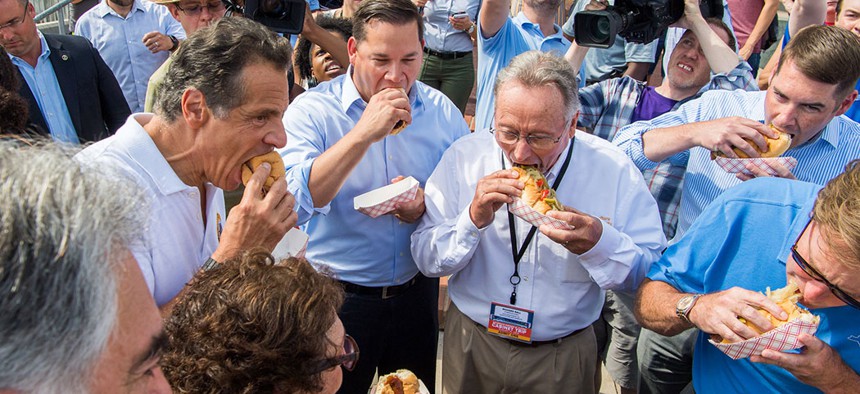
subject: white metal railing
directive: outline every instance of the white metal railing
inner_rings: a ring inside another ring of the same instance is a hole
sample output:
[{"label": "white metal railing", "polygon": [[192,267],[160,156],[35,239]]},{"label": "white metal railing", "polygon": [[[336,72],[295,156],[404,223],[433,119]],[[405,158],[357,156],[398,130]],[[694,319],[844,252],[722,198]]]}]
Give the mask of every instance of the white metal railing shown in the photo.
[{"label": "white metal railing", "polygon": [[35,20],[39,29],[45,32],[55,32],[61,34],[68,34],[74,29],[70,2],[73,0],[30,0],[34,7],[37,13]]}]

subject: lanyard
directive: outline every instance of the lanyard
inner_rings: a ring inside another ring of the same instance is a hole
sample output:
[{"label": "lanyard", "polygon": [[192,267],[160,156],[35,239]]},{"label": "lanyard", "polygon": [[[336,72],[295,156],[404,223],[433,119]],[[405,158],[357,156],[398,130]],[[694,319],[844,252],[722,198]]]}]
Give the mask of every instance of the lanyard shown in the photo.
[{"label": "lanyard", "polygon": [[[508,215],[514,271],[509,280],[513,288],[510,298],[510,305],[516,305],[516,292],[518,284],[522,281],[518,271],[518,266],[529,245],[536,233],[538,227],[532,226],[523,244],[519,250],[517,248],[518,241],[517,240],[514,215],[508,210]],[[571,140],[567,155],[561,169],[551,188],[556,191],[571,161],[573,146],[576,138],[571,138]],[[502,155],[502,169],[506,169],[504,159]]]}]

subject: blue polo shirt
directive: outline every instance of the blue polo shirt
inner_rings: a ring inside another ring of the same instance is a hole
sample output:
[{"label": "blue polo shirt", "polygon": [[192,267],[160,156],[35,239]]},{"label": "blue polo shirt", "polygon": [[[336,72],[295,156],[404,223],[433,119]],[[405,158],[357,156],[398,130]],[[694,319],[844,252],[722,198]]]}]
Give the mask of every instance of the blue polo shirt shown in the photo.
[{"label": "blue polo shirt", "polygon": [[[779,288],[786,285],[786,262],[792,245],[807,223],[820,185],[778,178],[756,178],[726,191],[705,209],[678,243],[670,246],[659,261],[652,266],[648,277],[653,280],[666,282],[683,292],[696,293],[709,293],[721,291],[736,286],[755,291],[765,291],[766,287]],[[695,391],[700,394],[717,393],[816,393],[820,391],[799,381],[786,370],[772,365],[752,363],[748,359],[732,360],[707,341],[709,335],[699,332],[694,350],[693,379]],[[848,365],[856,371],[860,370],[860,311],[849,306],[813,309],[812,313],[821,317],[817,337],[834,348]]]}]

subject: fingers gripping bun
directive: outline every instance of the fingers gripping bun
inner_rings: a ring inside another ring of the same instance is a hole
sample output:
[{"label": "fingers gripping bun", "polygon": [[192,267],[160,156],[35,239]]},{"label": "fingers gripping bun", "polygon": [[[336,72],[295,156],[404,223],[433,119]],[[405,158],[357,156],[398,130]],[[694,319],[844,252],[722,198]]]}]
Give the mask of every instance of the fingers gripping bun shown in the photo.
[{"label": "fingers gripping bun", "polygon": [[[767,144],[767,150],[763,152],[757,145],[748,139],[743,139],[747,142],[757,151],[762,158],[771,158],[778,157],[785,153],[789,148],[791,143],[791,136],[777,128],[776,126],[770,125],[769,127],[780,135],[776,139],[765,137]],[[732,149],[739,158],[750,158],[750,156],[738,148]],[[716,152],[715,155],[722,157],[727,157],[721,152]]]},{"label": "fingers gripping bun", "polygon": [[270,163],[271,167],[270,173],[264,184],[263,189],[268,191],[277,179],[282,178],[285,174],[285,168],[283,160],[277,152],[273,151],[264,155],[253,157],[242,165],[242,182],[246,186],[254,172],[264,162]]},{"label": "fingers gripping bun", "polygon": [[[800,319],[810,322],[819,318],[797,305],[801,295],[797,283],[791,282],[785,287],[772,291],[767,287],[766,296],[774,302],[788,314],[788,318],[784,321],[779,319],[766,310],[761,309],[757,309],[758,313],[769,320],[774,328],[784,325],[793,320]],[[747,326],[760,334],[764,333],[761,329],[745,319],[741,318],[739,319]],[[722,343],[730,343],[726,339]]]},{"label": "fingers gripping bun", "polygon": [[409,370],[401,369],[394,373],[393,373],[380,377],[376,390],[376,394],[418,394],[420,391],[420,385],[417,376]]}]

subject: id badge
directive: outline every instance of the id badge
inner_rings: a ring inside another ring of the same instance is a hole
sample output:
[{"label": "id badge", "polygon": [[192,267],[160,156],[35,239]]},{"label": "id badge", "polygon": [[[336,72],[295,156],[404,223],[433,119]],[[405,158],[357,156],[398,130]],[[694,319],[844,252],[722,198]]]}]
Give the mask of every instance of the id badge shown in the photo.
[{"label": "id badge", "polygon": [[493,302],[490,309],[489,322],[487,329],[489,333],[503,338],[510,339],[526,343],[531,343],[533,318],[534,318],[534,311],[494,302]]}]

